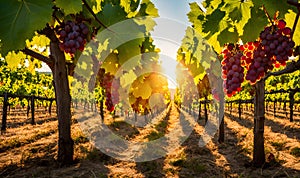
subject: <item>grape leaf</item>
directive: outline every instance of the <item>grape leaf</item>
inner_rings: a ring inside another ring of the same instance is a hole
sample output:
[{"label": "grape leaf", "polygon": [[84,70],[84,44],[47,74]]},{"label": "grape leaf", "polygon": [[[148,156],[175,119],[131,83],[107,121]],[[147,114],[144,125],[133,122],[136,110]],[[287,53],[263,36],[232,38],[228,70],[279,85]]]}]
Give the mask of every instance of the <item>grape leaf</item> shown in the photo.
[{"label": "grape leaf", "polygon": [[236,43],[238,40],[239,35],[238,34],[236,28],[232,27],[227,27],[229,28],[224,29],[218,36],[217,38],[221,46],[222,46],[227,43]]},{"label": "grape leaf", "polygon": [[[121,65],[125,63],[126,61],[131,60],[132,58],[141,54],[141,50],[140,47],[143,41],[143,39],[136,39],[127,42],[123,44],[117,48],[119,53],[119,62]],[[133,59],[133,60],[137,60],[135,59]]]},{"label": "grape leaf", "polygon": [[133,71],[131,69],[128,73],[124,74],[120,77],[120,84],[122,88],[126,87],[132,83],[134,82],[134,81],[137,77]]},{"label": "grape leaf", "polygon": [[48,39],[45,35],[41,35],[37,34],[37,35],[33,37],[31,41],[30,40],[26,40],[26,46],[29,48],[34,47],[36,46],[41,48],[45,47],[50,44],[50,42],[49,37]]},{"label": "grape leaf", "polygon": [[2,15],[0,17],[0,22],[1,26],[0,31],[0,37],[2,45],[0,50],[3,55],[7,55],[8,51],[15,50],[23,49],[25,47],[25,43],[26,39],[31,39],[34,35],[35,31],[43,29],[47,25],[45,24],[51,20],[52,8],[53,5],[51,0],[45,0],[41,1],[37,0],[24,0],[20,1],[2,0],[0,3],[0,10]]},{"label": "grape leaf", "polygon": [[275,0],[263,0],[265,1],[257,0],[253,0],[254,5],[259,7],[263,5],[264,5],[267,11],[271,17],[271,18],[275,15],[276,11],[279,11],[279,15],[278,18],[284,18],[285,14],[288,13],[288,10],[291,9],[295,12],[297,12],[297,9],[295,7],[288,4],[287,1],[283,0],[279,0],[275,2],[273,1]]},{"label": "grape leaf", "polygon": [[207,13],[209,14],[214,10],[218,8],[218,7],[222,2],[222,0],[206,0],[205,2],[204,0],[202,4],[203,6],[206,10]]},{"label": "grape leaf", "polygon": [[225,12],[224,12],[219,9],[217,9],[213,11],[212,14],[206,16],[206,20],[203,25],[203,32],[206,33],[210,33],[211,35],[219,31],[220,29],[220,24],[223,20],[223,19],[225,16]]},{"label": "grape leaf", "polygon": [[108,55],[107,58],[106,58],[101,66],[101,68],[104,68],[106,72],[108,72],[113,75],[115,75],[115,74],[118,70],[119,69],[118,56],[116,53],[112,53]]},{"label": "grape leaf", "polygon": [[6,56],[5,59],[7,63],[9,68],[13,69],[17,68],[21,65],[24,65],[24,60],[25,62],[26,55],[21,52],[16,53],[15,51],[11,51],[13,52],[9,52]]},{"label": "grape leaf", "polygon": [[223,10],[228,14],[229,18],[231,18],[233,22],[239,22],[245,18],[243,17],[248,17],[244,20],[248,20],[249,16],[250,16],[250,10],[253,5],[251,1],[247,1],[233,0],[225,0],[225,4],[222,8],[222,10]]},{"label": "grape leaf", "polygon": [[202,32],[202,24],[204,21],[204,13],[197,3],[195,2],[193,3],[188,4],[190,5],[190,9],[191,9],[189,13],[187,15],[189,20],[193,25],[194,29],[198,31],[198,32]]},{"label": "grape leaf", "polygon": [[158,16],[158,11],[155,7],[153,3],[149,0],[143,0],[141,6],[140,4],[140,9],[137,15],[138,16],[142,17],[145,16],[158,17],[159,15]]},{"label": "grape leaf", "polygon": [[82,11],[82,1],[80,0],[56,0],[55,2],[56,6],[60,8],[64,11],[65,15],[74,14],[76,14]]},{"label": "grape leaf", "polygon": [[97,16],[101,22],[105,25],[109,27],[109,26],[121,21],[126,20],[127,13],[124,10],[121,6],[114,5],[110,4],[105,4],[102,10],[97,15]]},{"label": "grape leaf", "polygon": [[254,41],[258,38],[260,33],[268,23],[268,20],[263,10],[262,10],[258,8],[252,8],[251,11],[251,17],[245,25],[243,34],[241,37],[242,41],[245,43],[250,41]]},{"label": "grape leaf", "polygon": [[141,84],[142,83],[139,83],[137,88],[136,86],[133,91],[133,94],[136,98],[141,97],[143,99],[147,99],[151,96],[152,90],[151,86],[150,85],[149,81],[145,81],[145,82]]}]

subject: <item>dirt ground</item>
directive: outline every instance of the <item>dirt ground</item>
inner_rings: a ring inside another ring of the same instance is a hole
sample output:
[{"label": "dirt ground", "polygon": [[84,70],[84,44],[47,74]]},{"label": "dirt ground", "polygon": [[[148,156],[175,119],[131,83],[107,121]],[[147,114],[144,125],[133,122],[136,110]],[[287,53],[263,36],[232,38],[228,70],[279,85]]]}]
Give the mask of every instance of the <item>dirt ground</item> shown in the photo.
[{"label": "dirt ground", "polygon": [[[271,111],[266,113],[265,128],[265,149],[267,162],[263,167],[259,168],[252,167],[251,163],[253,147],[253,111],[249,110],[243,110],[242,119],[238,119],[237,109],[233,109],[231,113],[226,112],[225,117],[225,142],[221,144],[217,142],[217,134],[205,147],[199,147],[198,143],[203,133],[204,119],[199,120],[194,129],[180,147],[178,140],[172,140],[168,146],[176,149],[162,158],[146,162],[135,162],[121,161],[108,156],[102,153],[93,146],[81,130],[78,123],[74,120],[72,126],[72,137],[75,143],[74,164],[68,167],[59,167],[55,160],[57,151],[57,122],[55,118],[49,118],[39,122],[35,125],[26,124],[15,127],[8,128],[6,132],[0,135],[0,177],[97,177],[300,177],[300,123],[299,112],[295,111],[295,120],[292,124],[287,118],[284,112],[279,110],[275,118]],[[106,125],[117,134],[127,140],[145,142],[159,138],[169,133],[184,134],[180,126],[179,112],[177,108],[172,105],[169,110],[163,113],[154,120],[151,127],[135,127],[125,122],[123,117],[109,118],[105,120]],[[185,113],[183,119],[190,117]]]}]

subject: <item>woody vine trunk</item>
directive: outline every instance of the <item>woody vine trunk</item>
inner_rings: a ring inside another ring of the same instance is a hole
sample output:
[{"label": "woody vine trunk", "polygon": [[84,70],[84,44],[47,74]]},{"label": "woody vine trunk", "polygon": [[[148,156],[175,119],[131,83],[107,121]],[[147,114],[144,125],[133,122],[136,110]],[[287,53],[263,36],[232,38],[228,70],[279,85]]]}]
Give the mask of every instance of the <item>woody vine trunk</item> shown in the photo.
[{"label": "woody vine trunk", "polygon": [[57,39],[51,39],[50,46],[51,58],[52,56],[54,64],[52,70],[54,81],[55,93],[57,106],[58,128],[59,133],[58,146],[58,161],[60,165],[67,165],[73,163],[73,147],[74,143],[71,137],[71,112],[70,108],[71,104],[71,99],[69,85],[68,78],[64,53],[59,49],[59,43]]},{"label": "woody vine trunk", "polygon": [[256,167],[262,167],[265,162],[264,140],[264,130],[265,110],[264,104],[265,86],[265,82],[266,81],[262,80],[258,82],[257,81],[256,85],[254,101],[254,141],[253,160],[253,165]]}]

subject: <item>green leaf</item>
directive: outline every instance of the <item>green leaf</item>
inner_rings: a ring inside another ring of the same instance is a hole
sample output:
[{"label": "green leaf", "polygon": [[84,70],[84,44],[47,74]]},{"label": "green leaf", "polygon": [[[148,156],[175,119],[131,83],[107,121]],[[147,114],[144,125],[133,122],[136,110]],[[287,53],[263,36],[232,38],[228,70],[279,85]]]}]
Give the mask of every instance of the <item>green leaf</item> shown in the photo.
[{"label": "green leaf", "polygon": [[264,29],[264,27],[268,25],[268,20],[265,14],[264,15],[264,11],[258,8],[252,8],[251,11],[251,17],[244,27],[244,31],[242,36],[241,38],[244,43],[251,41],[255,41],[259,36],[260,32]]},{"label": "green leaf", "polygon": [[121,6],[114,5],[110,4],[105,4],[101,12],[100,11],[97,15],[101,22],[105,25],[109,27],[109,26],[121,21],[125,20],[127,15],[127,14]]},{"label": "green leaf", "polygon": [[143,39],[136,39],[127,42],[123,44],[117,48],[119,53],[119,62],[121,65],[125,63],[127,61],[132,59],[135,60],[137,60],[132,58],[141,54],[141,50],[140,47],[143,41]]},{"label": "green leaf", "polygon": [[212,12],[212,14],[206,16],[206,21],[203,25],[203,31],[204,33],[208,33],[213,34],[219,31],[220,29],[220,24],[223,20],[223,19],[225,16],[225,12],[221,11],[220,9],[216,9],[216,10]]},{"label": "green leaf", "polygon": [[157,8],[155,7],[153,3],[149,0],[143,0],[141,6],[140,4],[140,9],[138,15],[138,16],[142,17],[143,16],[148,16],[157,17],[159,16]]},{"label": "green leaf", "polygon": [[82,11],[82,1],[80,0],[56,0],[55,2],[56,6],[62,9],[65,13],[65,15],[74,14],[76,14]]},{"label": "green leaf", "polygon": [[289,5],[286,0],[277,0],[275,3],[274,0],[263,0],[265,1],[257,0],[253,0],[254,5],[260,7],[263,5],[264,5],[267,11],[271,17],[272,19],[273,17],[278,10],[279,12],[279,17],[277,18],[284,18],[285,14],[288,13],[288,10],[291,9],[295,12],[297,12],[297,9],[293,6]]},{"label": "green leaf", "polygon": [[222,10],[226,12],[233,22],[240,22],[240,21],[245,19],[245,17],[247,21],[250,16],[250,10],[253,5],[251,1],[243,1],[243,2],[239,0],[225,0],[225,4],[222,8]]},{"label": "green leaf", "polygon": [[232,27],[231,28],[227,27],[229,28],[224,29],[218,36],[217,38],[221,46],[222,46],[227,43],[234,43],[238,42],[238,38],[239,36],[237,32],[236,28]]},{"label": "green leaf", "polygon": [[202,31],[202,24],[204,21],[204,13],[197,3],[195,2],[193,3],[188,4],[190,5],[190,9],[191,9],[189,13],[187,15],[189,20],[193,25],[195,29],[196,30],[200,32]]},{"label": "green leaf", "polygon": [[0,37],[2,45],[1,48],[1,52],[4,56],[9,52],[7,51],[23,49],[25,47],[25,43],[26,39],[31,39],[34,35],[35,31],[43,29],[46,25],[46,23],[50,22],[52,13],[52,7],[53,5],[51,0],[45,0],[41,1],[37,0],[24,0],[20,1],[10,0],[2,0],[0,3],[0,9],[1,13],[0,22],[1,26],[0,31]]},{"label": "green leaf", "polygon": [[122,75],[121,74],[120,81],[121,88],[124,88],[128,86],[134,82],[134,81],[137,77],[135,73],[131,70],[129,72]]}]

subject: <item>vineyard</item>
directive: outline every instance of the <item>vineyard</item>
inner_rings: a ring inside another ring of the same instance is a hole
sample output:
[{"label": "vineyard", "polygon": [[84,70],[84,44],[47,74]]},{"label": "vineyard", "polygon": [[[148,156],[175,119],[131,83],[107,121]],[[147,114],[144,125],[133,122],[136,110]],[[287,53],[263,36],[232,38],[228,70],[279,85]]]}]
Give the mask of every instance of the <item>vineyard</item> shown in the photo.
[{"label": "vineyard", "polygon": [[[0,177],[300,177],[300,59],[300,2],[296,0],[283,0],[275,3],[271,0],[262,1],[254,0],[243,1],[235,0],[207,0],[189,3],[189,11],[187,15],[190,25],[183,25],[176,20],[160,17],[162,10],[155,7],[156,0],[64,0],[34,0],[14,1],[6,0],[0,3],[1,15],[0,22],[3,26],[0,30],[0,101],[1,132],[0,139]],[[172,36],[176,30],[175,26],[184,27],[185,32],[180,42]],[[175,58],[159,47],[159,42],[176,50]],[[163,23],[168,32],[156,30]],[[50,71],[41,72],[37,70],[46,65]],[[174,74],[167,73],[174,65]]]}]

